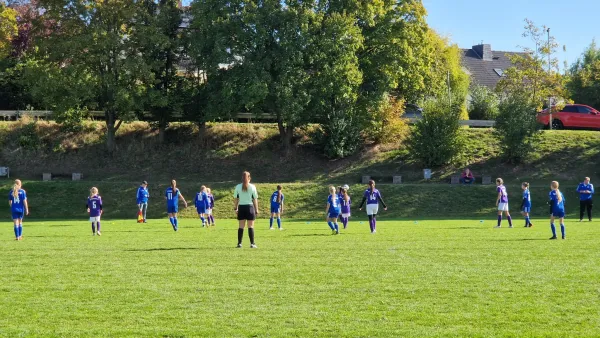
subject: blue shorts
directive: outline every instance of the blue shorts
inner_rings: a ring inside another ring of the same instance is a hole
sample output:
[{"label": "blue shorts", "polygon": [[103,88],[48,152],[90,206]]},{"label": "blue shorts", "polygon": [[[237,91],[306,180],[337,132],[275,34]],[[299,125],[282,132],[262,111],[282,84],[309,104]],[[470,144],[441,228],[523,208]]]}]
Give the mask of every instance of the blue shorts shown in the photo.
[{"label": "blue shorts", "polygon": [[563,210],[553,210],[552,215],[552,216],[556,217],[561,218],[565,217],[565,211]]},{"label": "blue shorts", "polygon": [[12,211],[12,217],[13,221],[15,219],[23,219],[24,215],[24,212]]},{"label": "blue shorts", "polygon": [[177,213],[178,211],[178,206],[176,205],[168,205],[167,208],[167,213]]},{"label": "blue shorts", "polygon": [[522,210],[522,212],[526,213],[530,213],[531,207],[523,207]]},{"label": "blue shorts", "polygon": [[328,218],[338,218],[340,214],[339,211],[330,211],[328,215]]},{"label": "blue shorts", "polygon": [[278,206],[271,206],[271,211],[272,215],[274,213],[280,213],[281,208]]},{"label": "blue shorts", "polygon": [[205,208],[197,208],[197,212],[200,216],[200,214],[205,214],[207,213],[207,209]]}]

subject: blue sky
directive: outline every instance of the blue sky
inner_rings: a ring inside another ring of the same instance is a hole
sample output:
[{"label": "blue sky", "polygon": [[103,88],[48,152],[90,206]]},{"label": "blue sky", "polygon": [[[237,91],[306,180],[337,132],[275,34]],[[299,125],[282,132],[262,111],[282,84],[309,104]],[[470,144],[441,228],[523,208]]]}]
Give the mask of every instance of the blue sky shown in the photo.
[{"label": "blue sky", "polygon": [[[467,48],[482,42],[491,44],[493,50],[506,51],[516,51],[520,50],[518,46],[530,46],[530,41],[522,36],[525,18],[533,20],[538,26],[545,25],[551,28],[551,33],[560,45],[566,45],[566,53],[560,49],[558,56],[562,67],[563,60],[567,60],[569,65],[575,61],[595,37],[600,37],[600,0],[438,0],[422,0],[428,12],[428,24],[441,34],[448,37],[461,48]],[[189,0],[184,0],[184,4],[188,4]]]}]

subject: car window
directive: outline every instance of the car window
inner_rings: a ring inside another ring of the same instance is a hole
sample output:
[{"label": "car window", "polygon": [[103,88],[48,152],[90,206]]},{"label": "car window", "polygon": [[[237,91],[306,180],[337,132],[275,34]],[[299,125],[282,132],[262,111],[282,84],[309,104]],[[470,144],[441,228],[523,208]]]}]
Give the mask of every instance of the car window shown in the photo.
[{"label": "car window", "polygon": [[576,106],[566,105],[562,110],[562,112],[574,113],[578,113],[579,112]]},{"label": "car window", "polygon": [[588,108],[583,106],[579,106],[577,107],[579,112],[580,113],[589,114],[591,111],[592,110]]}]

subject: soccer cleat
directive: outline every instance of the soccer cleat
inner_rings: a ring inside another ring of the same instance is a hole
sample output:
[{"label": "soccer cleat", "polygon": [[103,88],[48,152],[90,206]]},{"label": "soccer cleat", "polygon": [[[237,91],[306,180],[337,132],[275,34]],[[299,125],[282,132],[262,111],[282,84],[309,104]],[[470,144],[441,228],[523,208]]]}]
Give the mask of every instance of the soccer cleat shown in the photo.
[{"label": "soccer cleat", "polygon": [[579,222],[582,222],[583,220],[584,219],[579,219]]},{"label": "soccer cleat", "polygon": [[529,227],[533,227],[533,223],[529,223]]},{"label": "soccer cleat", "polygon": [[332,235],[335,235],[336,233],[336,231],[334,230],[332,230]]},{"label": "soccer cleat", "polygon": [[242,248],[242,244],[240,243],[238,243],[236,247],[237,248]]},{"label": "soccer cleat", "polygon": [[257,249],[257,246],[255,244],[251,244],[250,247],[251,248]]},{"label": "soccer cleat", "polygon": [[270,227],[269,230],[274,230],[274,228],[272,227]]},{"label": "soccer cleat", "polygon": [[500,227],[502,226],[498,225],[493,228],[502,228]]},{"label": "soccer cleat", "polygon": [[285,230],[283,228],[279,228],[280,232],[281,231]]},{"label": "soccer cleat", "polygon": [[550,238],[550,240],[554,240],[558,238],[555,236],[554,236]]},{"label": "soccer cleat", "polygon": [[527,227],[526,228],[530,226],[527,224],[523,227]]},{"label": "soccer cleat", "polygon": [[145,219],[144,218],[143,223],[147,223],[147,220]]},{"label": "soccer cleat", "polygon": [[96,232],[93,232],[93,236],[96,236]]},{"label": "soccer cleat", "polygon": [[567,238],[564,236],[562,236],[562,239],[565,240]]},{"label": "soccer cleat", "polygon": [[509,228],[513,228],[512,224],[511,226],[510,224]]},{"label": "soccer cleat", "polygon": [[99,231],[97,231],[97,235],[100,236],[101,236],[101,232]]}]

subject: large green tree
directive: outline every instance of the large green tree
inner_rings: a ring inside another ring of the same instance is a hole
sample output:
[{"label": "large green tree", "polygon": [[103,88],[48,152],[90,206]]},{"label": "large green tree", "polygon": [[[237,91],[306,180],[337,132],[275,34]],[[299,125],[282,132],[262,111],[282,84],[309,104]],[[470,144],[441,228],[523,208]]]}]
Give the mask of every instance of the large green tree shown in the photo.
[{"label": "large green tree", "polygon": [[572,99],[577,103],[586,104],[600,110],[600,49],[594,40],[589,47],[584,51],[582,55],[570,68],[567,86]]},{"label": "large green tree", "polygon": [[[28,68],[34,72],[30,77],[33,92],[44,99],[48,106],[58,114],[69,112],[76,107],[84,107],[104,111],[107,126],[106,143],[109,153],[115,150],[115,135],[122,121],[133,118],[133,112],[142,108],[140,97],[143,93],[145,80],[150,76],[149,68],[144,61],[136,34],[141,17],[136,2],[121,0],[103,0],[99,1],[79,0],[39,0],[38,5],[43,12],[42,19],[53,23],[52,34],[42,39],[37,40],[38,52],[34,59],[29,61]],[[47,30],[46,25],[38,23],[37,30]]]},{"label": "large green tree", "polygon": [[5,3],[0,1],[0,59],[8,56],[12,48],[12,41],[18,32],[17,19],[16,20],[17,13],[14,9],[7,7]]}]

